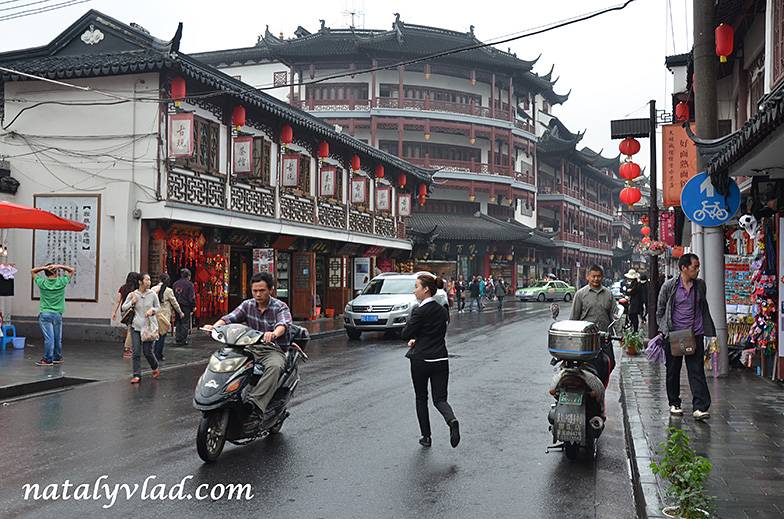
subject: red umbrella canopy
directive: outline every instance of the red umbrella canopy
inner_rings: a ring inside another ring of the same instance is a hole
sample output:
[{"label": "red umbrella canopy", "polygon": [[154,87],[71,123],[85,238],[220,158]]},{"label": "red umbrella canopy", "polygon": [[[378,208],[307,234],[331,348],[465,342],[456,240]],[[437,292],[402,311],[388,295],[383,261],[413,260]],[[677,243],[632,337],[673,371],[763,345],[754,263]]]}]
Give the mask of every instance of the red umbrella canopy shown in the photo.
[{"label": "red umbrella canopy", "polygon": [[39,209],[19,205],[4,201],[0,201],[0,228],[72,231],[80,232],[86,228],[86,224],[62,218],[50,212]]}]

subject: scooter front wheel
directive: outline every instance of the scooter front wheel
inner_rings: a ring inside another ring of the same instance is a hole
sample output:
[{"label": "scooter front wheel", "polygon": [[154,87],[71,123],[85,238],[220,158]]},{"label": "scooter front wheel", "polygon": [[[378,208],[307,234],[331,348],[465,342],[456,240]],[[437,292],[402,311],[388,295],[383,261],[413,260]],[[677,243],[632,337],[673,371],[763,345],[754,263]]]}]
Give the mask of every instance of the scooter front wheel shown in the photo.
[{"label": "scooter front wheel", "polygon": [[221,409],[204,413],[199,425],[197,435],[197,449],[199,456],[204,462],[209,463],[216,461],[222,451],[225,444],[229,415],[228,409]]}]

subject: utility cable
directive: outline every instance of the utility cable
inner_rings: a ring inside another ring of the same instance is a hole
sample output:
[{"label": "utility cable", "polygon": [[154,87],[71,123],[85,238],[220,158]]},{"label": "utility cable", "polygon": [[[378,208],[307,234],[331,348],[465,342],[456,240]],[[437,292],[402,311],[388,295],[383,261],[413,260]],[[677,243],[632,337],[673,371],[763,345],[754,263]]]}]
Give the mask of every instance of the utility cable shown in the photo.
[{"label": "utility cable", "polygon": [[19,18],[30,16],[56,10],[75,5],[91,1],[92,0],[68,0],[68,1],[39,8],[6,15],[0,17],[0,21],[4,21]]}]

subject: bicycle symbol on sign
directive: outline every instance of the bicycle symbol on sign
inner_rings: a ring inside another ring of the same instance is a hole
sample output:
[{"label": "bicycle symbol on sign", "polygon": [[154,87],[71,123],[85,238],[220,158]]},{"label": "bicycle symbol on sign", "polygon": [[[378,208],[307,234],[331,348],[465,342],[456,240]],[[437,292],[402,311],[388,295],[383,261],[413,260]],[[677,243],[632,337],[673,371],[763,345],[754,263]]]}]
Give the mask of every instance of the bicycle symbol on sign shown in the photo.
[{"label": "bicycle symbol on sign", "polygon": [[702,208],[697,210],[693,214],[693,220],[696,222],[700,222],[704,220],[706,216],[720,221],[726,220],[729,216],[728,211],[721,207],[720,206],[718,201],[714,202],[702,201]]}]

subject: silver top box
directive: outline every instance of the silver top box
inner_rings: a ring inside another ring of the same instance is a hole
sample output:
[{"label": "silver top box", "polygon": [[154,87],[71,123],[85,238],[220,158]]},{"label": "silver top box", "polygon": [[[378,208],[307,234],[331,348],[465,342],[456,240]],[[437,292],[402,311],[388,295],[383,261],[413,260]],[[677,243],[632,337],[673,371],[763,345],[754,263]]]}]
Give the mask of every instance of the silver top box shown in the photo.
[{"label": "silver top box", "polygon": [[565,320],[555,322],[551,325],[548,335],[548,349],[551,355],[560,360],[592,360],[601,349],[599,331],[594,323],[586,321],[579,321]]}]

